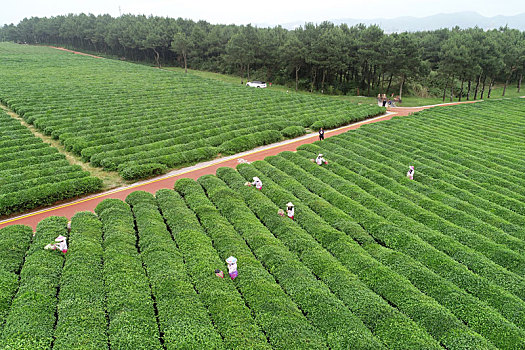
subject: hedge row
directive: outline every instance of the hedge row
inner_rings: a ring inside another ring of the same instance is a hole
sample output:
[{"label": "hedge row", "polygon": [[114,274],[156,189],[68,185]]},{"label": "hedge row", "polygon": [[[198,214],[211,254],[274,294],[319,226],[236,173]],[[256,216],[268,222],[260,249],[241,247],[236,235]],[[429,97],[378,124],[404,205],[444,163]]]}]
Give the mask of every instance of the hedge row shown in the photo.
[{"label": "hedge row", "polygon": [[118,173],[126,180],[131,180],[145,178],[165,173],[168,169],[166,165],[158,163],[134,164],[131,162],[126,164],[126,166]]},{"label": "hedge row", "polygon": [[[521,215],[525,215],[525,209],[521,203],[523,200],[516,196],[514,185],[505,184],[506,188],[498,185],[497,184],[500,179],[485,175],[482,181],[473,181],[464,175],[474,174],[477,172],[465,167],[459,167],[456,171],[454,163],[431,156],[427,153],[423,158],[424,162],[430,159],[432,167],[428,167],[427,170],[431,176],[434,169],[446,172],[452,176],[454,180],[453,185],[466,190],[476,195],[499,205]],[[450,181],[447,177],[443,179],[450,183]],[[432,163],[439,162],[436,164]]]},{"label": "hedge row", "polygon": [[3,163],[20,159],[26,157],[41,157],[58,153],[57,149],[44,144],[44,147],[40,147],[35,149],[33,145],[30,145],[29,149],[25,148],[16,152],[9,153],[9,149],[2,149],[3,154],[0,155],[0,163]]},{"label": "hedge row", "polygon": [[169,168],[176,167],[204,160],[208,160],[216,156],[218,151],[216,147],[202,147],[188,150],[183,152],[178,152],[157,157],[151,158],[145,158],[137,157],[137,159],[134,159],[128,163],[124,163],[120,164],[117,170],[120,172],[124,171],[130,163],[133,167],[137,164],[158,163],[164,164]]},{"label": "hedge row", "polygon": [[[105,168],[116,168],[121,164],[135,160],[164,157],[174,153],[168,149],[176,145],[186,145],[196,140],[203,140],[204,144],[194,148],[221,147],[221,153],[227,154],[236,150],[247,150],[277,139],[264,134],[254,140],[249,135],[270,130],[275,134],[290,126],[297,127],[290,136],[320,120],[327,125],[338,125],[384,112],[384,108],[368,105],[349,104],[345,101],[305,95],[289,94],[270,89],[250,89],[243,86],[213,81],[195,76],[190,77],[176,72],[158,71],[148,67],[111,60],[95,60],[60,52],[49,52],[49,48],[33,47],[26,51],[17,45],[3,43],[2,48],[2,57],[6,63],[0,67],[0,80],[4,82],[0,99],[38,129],[60,141],[67,149],[96,163],[105,160]],[[108,77],[117,75],[120,81],[108,84]],[[122,155],[132,150],[130,159]],[[171,166],[157,159],[152,162]],[[70,71],[64,71],[62,67],[71,67]],[[233,142],[228,142],[236,138],[241,138]],[[206,159],[212,159],[216,153]]]},{"label": "hedge row", "polygon": [[[56,201],[82,194],[93,192],[101,188],[102,181],[89,177],[87,172],[83,172],[80,167],[71,167],[63,155],[59,154],[57,150],[31,134],[29,130],[4,112],[0,110],[0,172],[0,216],[35,208],[41,205],[51,204]],[[43,168],[48,170],[45,172],[37,171]]]},{"label": "hedge row", "polygon": [[[305,262],[319,278],[325,282],[332,290],[364,323],[388,348],[395,348],[402,349],[439,348],[438,343],[431,338],[428,333],[407,317],[391,306],[379,296],[373,292],[353,274],[363,274],[362,266],[367,266],[367,271],[374,268],[371,259],[365,257],[361,251],[356,247],[354,242],[345,241],[342,237],[337,237],[326,231],[322,233],[325,239],[341,247],[340,253],[347,254],[355,258],[356,262],[348,264],[350,260],[344,258],[330,247],[330,251],[337,260],[328,253],[309,236],[291,224],[292,228],[288,228],[294,235],[298,235],[299,243],[294,242],[294,249],[304,249],[300,254],[305,258]],[[251,166],[238,167],[240,171],[247,179],[255,175],[262,176],[264,184],[262,192],[273,197],[275,204],[280,205],[283,201],[290,200],[296,204],[297,222],[304,220],[305,208],[301,206],[297,207],[298,202],[295,197],[281,193],[269,180],[259,173]],[[309,222],[319,228],[319,222]],[[317,250],[315,255],[308,251],[312,249]],[[384,283],[389,285],[394,282],[384,280]],[[309,245],[313,248],[305,248]],[[308,255],[312,256],[307,259]]]},{"label": "hedge row", "polygon": [[60,173],[49,176],[45,176],[31,179],[26,178],[21,181],[16,182],[11,184],[0,187],[0,195],[4,194],[14,193],[18,191],[22,191],[26,189],[42,185],[53,183],[57,183],[69,180],[82,178],[90,176],[89,172],[85,172],[80,170],[80,171],[69,172],[65,173]]},{"label": "hedge row", "polygon": [[[496,344],[508,346],[522,345],[525,338],[521,331],[495,311],[455,286],[452,282],[446,281],[425,268],[421,269],[412,261],[392,261],[386,253],[376,255],[381,260],[409,279],[421,290],[445,306],[459,318],[465,321],[472,328]],[[424,262],[439,274],[441,269],[447,269],[452,270],[453,282],[458,283],[466,290],[489,302],[520,326],[522,321],[518,315],[523,313],[523,302],[501,288],[473,274],[464,268],[459,266],[447,256],[428,248],[424,245],[420,244],[418,255],[426,257]],[[384,204],[379,202],[375,203],[373,197],[367,198],[366,194],[354,190],[343,180],[337,176],[329,174],[329,170],[321,169],[317,166],[312,173],[322,176],[325,182],[340,191],[344,188],[346,194],[358,199],[366,206],[373,207],[375,212],[388,217],[390,222],[397,221],[396,214],[388,211],[388,207]],[[310,164],[297,158],[295,162],[306,170]],[[417,244],[417,240],[405,239],[406,245]],[[390,224],[385,220],[374,222],[378,226]],[[327,168],[337,168],[338,164],[332,161]],[[503,299],[509,304],[504,307],[500,306]],[[505,339],[501,339],[502,332],[508,335]],[[406,234],[399,230],[399,234]],[[514,305],[510,309],[508,305]],[[402,217],[399,221],[403,221]]]},{"label": "hedge row", "polygon": [[6,170],[11,171],[14,169],[37,166],[41,164],[45,164],[57,161],[63,161],[65,157],[61,154],[57,153],[51,153],[53,154],[43,156],[38,158],[34,157],[25,158],[13,160],[0,164],[0,171],[4,171]]},{"label": "hedge row", "polygon": [[[525,168],[524,164],[518,165],[521,161],[517,158],[512,158],[512,160],[505,161],[500,158],[505,158],[504,151],[499,151],[497,155],[498,158],[491,157],[489,150],[484,150],[483,155],[480,155],[477,159],[481,162],[486,165],[483,175],[487,182],[488,179],[491,183],[497,184],[501,189],[503,184],[506,188],[506,191],[512,190],[511,197],[523,200],[524,191],[522,189],[523,183],[520,177],[512,176],[514,177],[509,177],[511,171],[511,167],[515,166],[520,169],[519,175]],[[506,165],[500,172],[498,176],[491,176],[487,178],[489,171],[501,165]],[[464,177],[464,172],[455,172],[455,177]],[[524,229],[520,226],[521,232],[520,238],[525,237]],[[473,153],[472,149],[467,147],[466,151]],[[472,168],[467,171],[470,172],[475,172]],[[454,147],[461,147],[457,145],[454,145]],[[481,218],[487,219],[483,215]],[[494,223],[494,220],[490,221]]]},{"label": "hedge row", "polygon": [[27,189],[8,194],[0,195],[0,215],[5,215],[10,213],[17,212],[51,204],[57,201],[78,196],[83,194],[96,192],[100,190],[102,186],[102,179],[88,176],[77,179],[71,179],[56,183],[40,185]]},{"label": "hedge row", "polygon": [[[521,203],[525,198],[522,193],[523,187],[514,182],[521,181],[514,176],[513,181],[506,181],[506,174],[490,172],[490,169],[486,167],[482,168],[476,167],[476,163],[471,163],[467,166],[458,163],[458,159],[465,157],[456,155],[454,158],[449,157],[448,153],[436,153],[436,148],[441,148],[441,146],[437,147],[432,145],[429,147],[425,144],[424,139],[419,142],[418,147],[423,152],[425,158],[429,158],[439,162],[435,167],[457,177],[461,180],[468,180],[470,186],[476,185],[475,187],[490,191],[490,195],[487,199],[491,201],[495,201],[499,204],[512,210],[522,215],[525,215],[525,210]],[[403,144],[408,136],[404,135],[405,131],[401,131],[399,136],[388,134],[380,136],[388,138],[388,144],[394,142]],[[484,159],[478,159],[481,163]],[[418,136],[409,136],[413,138]],[[478,193],[479,191],[473,192]]]},{"label": "hedge row", "polygon": [[4,135],[0,141],[0,148],[5,148],[9,147],[18,146],[22,144],[27,146],[35,144],[41,144],[42,140],[34,137],[32,133],[31,134],[28,129],[27,133],[22,133],[14,135]]},{"label": "hedge row", "polygon": [[23,263],[24,256],[29,247],[32,237],[33,230],[30,227],[21,225],[11,225],[0,229],[0,270],[11,272],[19,275],[19,273]]},{"label": "hedge row", "polygon": [[[521,298],[525,300],[524,290],[525,284],[524,278],[497,265],[478,252],[485,252],[489,257],[496,255],[496,262],[506,256],[515,256],[513,252],[508,253],[503,247],[494,244],[483,237],[479,237],[445,222],[440,218],[430,214],[421,215],[422,211],[416,208],[412,217],[426,225],[418,224],[411,220],[405,223],[411,227],[417,227],[417,231],[421,236],[434,226],[437,232],[446,232],[448,236],[454,234],[461,241],[474,246],[477,250],[470,249],[450,237],[439,234],[439,239],[432,240],[435,247],[443,251],[449,256],[454,257],[473,270],[494,281]],[[361,168],[361,172],[390,190],[395,191],[403,186],[407,188],[415,188],[408,195],[404,194],[405,198],[415,198],[425,191],[420,182],[420,177],[415,181],[406,181],[403,176],[397,175],[398,181],[395,181],[395,169],[389,169],[385,166],[393,161],[368,153],[366,158],[355,154],[353,159],[359,159],[362,163],[356,163],[348,157],[348,144],[337,140],[323,145],[323,150],[333,151],[332,156],[341,164],[352,170],[359,164],[365,164],[372,163],[369,168]],[[367,182],[361,177],[352,176],[352,180],[359,184]],[[412,202],[398,207],[400,211],[406,212],[408,207],[413,206]],[[373,169],[378,169],[387,175],[382,177]],[[447,198],[447,203],[457,200],[453,198]],[[366,190],[370,190],[366,185],[360,185]],[[429,216],[431,224],[426,224]],[[304,148],[315,151],[319,149]],[[354,153],[357,146],[354,142]],[[394,206],[400,201],[394,201]],[[439,226],[434,225],[441,222]],[[515,263],[514,259],[510,260]]]},{"label": "hedge row", "polygon": [[[116,140],[112,140],[110,144],[86,148],[82,150],[82,156],[84,160],[90,161],[96,166],[100,165],[105,158],[114,158],[126,161],[126,157],[140,152],[145,154],[149,157],[172,153],[174,149],[190,149],[193,147],[214,146],[218,146],[231,139],[242,135],[249,134],[266,130],[270,128],[281,129],[287,125],[275,118],[270,118],[266,120],[255,121],[249,117],[245,117],[241,120],[228,120],[232,125],[221,126],[221,118],[217,120],[208,128],[204,128],[199,120],[190,122],[196,126],[187,127],[187,122],[180,126],[177,125],[166,125],[163,130],[150,136],[146,136],[141,138],[136,137],[142,134],[139,130],[136,135],[128,135],[129,141]],[[153,133],[155,130],[148,129]],[[166,133],[166,129],[171,130]],[[119,139],[121,135],[116,135]]]},{"label": "hedge row", "polygon": [[[435,222],[440,219],[427,214],[424,210],[413,206],[411,202],[401,198],[390,198],[387,190],[375,185],[369,180],[361,176],[357,176],[338,164],[334,163],[329,166],[337,174],[343,178],[363,187],[363,189],[353,188],[347,193],[358,199],[362,204],[401,228],[410,231],[414,230],[421,237],[439,246],[446,245],[461,248],[458,244],[449,238],[445,237],[438,231],[432,231],[430,221]],[[477,276],[458,263],[454,261],[447,255],[432,251],[428,253],[435,256],[432,261],[441,260],[441,265],[433,267],[435,272],[458,283],[467,290],[473,291],[475,295],[493,305],[500,310],[507,313],[508,317],[521,325],[524,321],[517,314],[523,314],[521,310],[525,311],[523,302],[492,282]],[[523,284],[523,280],[520,276],[509,274],[507,270],[506,278],[500,276],[499,281],[504,280],[511,282],[513,286],[507,288],[519,291]],[[501,306],[501,299],[506,299],[509,304],[514,305],[511,313],[508,307]],[[345,161],[334,154],[330,155],[336,161]],[[475,256],[471,261],[472,264],[480,264]],[[410,208],[412,212],[407,216],[403,216],[402,212],[407,212]],[[463,277],[460,282],[455,281],[459,275]],[[505,270],[498,268],[491,274],[496,275],[498,270]],[[416,218],[424,224],[415,221],[410,217]],[[446,230],[453,231],[455,227],[450,227]],[[307,157],[312,153],[302,154]],[[391,184],[392,189],[397,185]],[[482,263],[487,259],[480,259]],[[396,207],[399,211],[391,209]],[[517,295],[522,296],[522,292]]]},{"label": "hedge row", "polygon": [[186,271],[183,258],[166,226],[163,218],[158,209],[156,199],[151,193],[136,191],[127,196],[126,201],[132,208],[136,223],[142,259],[145,265],[155,300],[159,323],[163,344],[166,349],[223,349],[222,337],[216,331],[210,319],[206,308],[202,303]]},{"label": "hedge row", "polygon": [[[447,137],[451,139],[446,144],[457,149],[456,151],[466,152],[471,156],[477,159],[489,161],[496,164],[487,168],[493,170],[511,175],[518,178],[522,169],[525,164],[517,155],[520,149],[519,142],[515,142],[523,135],[516,131],[519,127],[524,125],[521,119],[524,115],[520,113],[513,114],[506,111],[504,115],[500,112],[503,105],[502,103],[497,119],[492,115],[486,115],[493,111],[489,111],[476,115],[469,116],[471,113],[463,113],[458,123],[451,128],[445,128],[442,120],[438,120],[435,127],[430,128],[424,125],[421,130],[425,133],[432,132],[437,128],[437,134],[441,137]],[[451,135],[458,135],[467,139],[478,139],[483,138],[489,142],[486,144],[476,145],[472,142],[460,142],[457,137],[452,139]],[[470,119],[471,125],[466,124],[462,119]],[[485,166],[486,162],[481,162],[477,165]],[[520,108],[523,108],[523,102],[520,102]],[[435,111],[440,115],[439,111]],[[451,119],[446,117],[443,119]]]},{"label": "hedge row", "polygon": [[[471,208],[460,207],[456,209],[457,206],[452,207],[455,203],[446,202],[446,204],[440,203],[434,200],[430,200],[413,191],[407,190],[398,190],[399,194],[409,197],[417,205],[449,222],[465,228],[474,233],[487,238],[497,243],[502,244],[509,248],[521,253],[525,251],[525,242],[520,239],[511,236],[494,226],[483,222],[489,220],[485,217],[484,221],[474,216]],[[480,214],[476,211],[475,213],[482,217],[491,214]],[[374,179],[377,183],[379,180]],[[388,186],[392,185],[389,182]],[[387,179],[391,182],[393,180]]]},{"label": "hedge row", "polygon": [[215,325],[222,337],[226,348],[231,349],[271,349],[263,332],[256,324],[249,309],[231,281],[226,278],[222,279],[215,276],[215,269],[226,270],[226,265],[214,249],[210,239],[203,230],[194,213],[188,208],[179,194],[171,190],[159,190],[156,195],[158,205],[167,224],[182,254],[189,274],[202,301],[206,306]]},{"label": "hedge row", "polygon": [[[279,284],[277,284],[274,278],[263,266],[264,261],[258,261],[245,241],[219,212],[211,202],[213,189],[212,185],[208,186],[216,177],[209,175],[198,180],[206,188],[210,199],[207,198],[201,186],[192,180],[181,180],[176,183],[175,187],[184,198],[189,207],[195,212],[202,226],[210,237],[216,249],[224,260],[232,255],[237,258],[241,275],[233,281],[235,285],[241,293],[254,314],[257,322],[265,332],[273,348],[286,349],[296,348],[307,349],[327,349],[326,343],[320,332],[310,324],[294,302],[281,288],[286,288],[287,277],[274,272]],[[294,337],[289,337],[285,334],[294,334]],[[242,232],[243,236],[250,233]]]},{"label": "hedge row", "polygon": [[33,232],[30,227],[21,225],[11,225],[0,230],[0,331],[8,313],[13,298],[18,288],[19,273],[23,263],[25,253],[29,247]]},{"label": "hedge row", "polygon": [[280,131],[282,135],[282,136],[286,138],[295,138],[304,135],[306,132],[305,128],[301,126],[289,126]]},{"label": "hedge row", "polygon": [[102,224],[92,212],[79,212],[71,219],[71,230],[68,243],[68,250],[65,263],[60,281],[60,290],[58,296],[58,320],[55,331],[55,341],[52,349],[89,349],[96,350],[109,348],[105,305],[106,297],[104,285],[103,273]]},{"label": "hedge row", "polygon": [[222,144],[219,148],[219,153],[225,155],[229,155],[252,149],[256,147],[273,143],[280,141],[284,138],[279,131],[275,130],[268,130],[266,131],[257,132],[249,135],[240,136],[227,141]]},{"label": "hedge row", "polygon": [[[285,168],[281,168],[282,164],[274,164],[271,158],[270,162],[290,175],[301,179],[301,183],[310,190],[353,217],[381,244],[407,254],[411,251],[421,253],[421,247],[427,247],[415,237],[409,233],[398,229],[380,217],[349,198],[340,194],[341,189],[336,190],[330,187],[336,185],[342,181],[329,179],[329,172],[307,160],[308,164],[313,166],[308,172],[289,162]],[[408,299],[404,298],[408,308],[415,313],[411,316],[418,319],[419,323],[424,326],[433,337],[448,348],[460,348],[468,343],[475,344],[481,348],[490,348],[489,343],[478,334],[468,328],[452,314],[452,312],[434,301],[418,303],[416,308]],[[290,156],[293,160],[295,156],[289,152],[283,152],[280,156]],[[342,193],[348,193],[347,185]],[[317,179],[323,177],[323,182]],[[321,175],[317,170],[323,171]],[[307,164],[301,164],[306,168]]]},{"label": "hedge row", "polygon": [[[426,167],[423,176],[419,177],[417,182],[413,182],[430,198],[437,198],[441,199],[444,194],[448,195],[447,200],[462,201],[473,206],[460,206],[475,213],[480,212],[473,209],[475,208],[482,209],[484,214],[477,217],[485,221],[488,216],[492,222],[509,234],[521,239],[525,239],[524,229],[525,223],[525,217],[490,200],[492,197],[488,192],[470,181],[460,178],[455,174],[437,169],[438,163],[434,160],[428,157],[421,155],[419,161],[425,164]],[[371,142],[366,138],[354,138],[351,140],[353,147],[358,143],[370,150],[382,155],[383,164],[387,164],[400,167],[399,163],[404,163],[403,166],[410,161],[410,154],[405,151],[406,147],[400,148],[394,143],[389,143],[389,149],[382,147],[384,143],[377,139]],[[434,187],[438,188],[440,192],[432,190]],[[421,185],[427,186],[422,190]],[[469,188],[468,192],[465,188]]]},{"label": "hedge row", "polygon": [[[206,140],[204,144],[216,146],[233,137],[274,128],[281,129],[290,125],[277,116],[270,116],[266,118],[254,120],[253,117],[245,117],[237,118],[226,114],[222,116],[211,119],[207,123],[200,118],[194,118],[190,120],[173,120],[172,116],[162,121],[157,121],[149,125],[147,135],[142,129],[144,124],[138,123],[131,123],[126,120],[126,128],[131,131],[120,130],[109,133],[92,134],[88,137],[84,136],[79,136],[72,138],[66,138],[68,132],[55,131],[61,140],[66,139],[65,143],[66,149],[73,151],[81,151],[82,158],[87,161],[91,159],[103,159],[106,152],[109,157],[121,156],[139,152],[145,152],[189,143],[195,140]],[[70,127],[71,131],[75,131],[78,127]],[[127,135],[123,138],[123,132]]]},{"label": "hedge row", "polygon": [[[262,192],[277,205],[286,197],[294,203],[303,204],[298,211],[297,223],[323,246],[346,268],[360,279],[344,283],[349,278],[344,278],[341,267],[331,269],[339,272],[333,275],[342,289],[340,296],[374,333],[380,339],[390,348],[406,349],[411,348],[439,347],[438,343],[430,337],[426,331],[411,319],[418,320],[417,314],[412,316],[403,301],[409,294],[415,299],[423,300],[427,299],[405,278],[379,263],[364,249],[351,238],[339,230],[343,228],[354,235],[370,236],[358,225],[352,225],[352,219],[342,212],[333,212],[336,208],[307,190],[294,179],[265,162],[259,161],[248,165],[238,166],[239,173],[246,178],[257,176],[261,178],[264,184]],[[314,207],[318,212],[328,215],[336,224],[337,229],[331,226],[313,212]],[[376,244],[373,239],[359,239],[368,248]],[[300,199],[283,189],[291,187],[302,195]],[[412,319],[401,313],[400,311],[406,312]],[[277,186],[273,181],[280,182]],[[272,179],[267,177],[272,174]]]},{"label": "hedge row", "polygon": [[105,199],[94,209],[102,223],[104,252],[103,257],[104,266],[103,268],[106,293],[107,312],[109,320],[108,334],[112,349],[162,349],[149,282],[136,247],[136,238],[133,215],[128,205],[120,200],[112,199]]},{"label": "hedge row", "polygon": [[352,112],[344,113],[334,116],[323,118],[313,123],[310,127],[313,130],[319,130],[321,127],[325,129],[330,129],[334,128],[354,122],[358,121],[384,113],[385,108],[377,106],[370,106],[366,114],[361,113],[359,114],[353,114]]},{"label": "hedge row", "polygon": [[43,249],[45,245],[53,241],[59,235],[67,236],[67,219],[63,217],[48,217],[38,224],[34,238],[26,255],[24,264],[20,272],[20,281],[19,288],[14,298],[2,332],[0,343],[4,349],[30,350],[51,349],[54,338],[53,336],[56,321],[57,301],[61,271],[64,263],[64,257],[62,252]]},{"label": "hedge row", "polygon": [[[525,243],[519,239],[511,236],[495,228],[481,222],[480,220],[439,203],[432,201],[426,200],[416,192],[408,190],[401,191],[403,196],[408,196],[417,204],[427,210],[428,216],[435,218],[427,224],[432,228],[441,229],[444,225],[449,227],[446,232],[465,244],[473,247],[503,266],[518,273],[523,274],[525,260],[520,254],[522,247]],[[388,187],[396,190],[401,187],[392,184],[392,179],[383,176],[382,180],[374,180],[377,181],[388,182]],[[452,223],[465,228],[461,229],[448,223],[444,218],[448,218]],[[408,206],[404,205],[398,209],[409,211]],[[413,217],[417,220],[423,219],[419,213]],[[341,145],[340,152],[345,152],[341,149],[347,144]],[[371,171],[367,171],[371,174],[368,176],[373,176]],[[515,251],[510,250],[512,247]],[[370,157],[369,153],[366,157]]]},{"label": "hedge row", "polygon": [[[130,122],[126,125],[134,129],[134,132],[126,135],[129,140],[119,140],[122,131],[102,134],[104,138],[95,139],[92,135],[88,142],[96,145],[83,148],[81,153],[83,161],[90,161],[91,157],[105,152],[109,156],[129,154],[135,151],[146,151],[149,149],[144,146],[149,144],[156,147],[165,147],[192,141],[197,139],[194,135],[203,138],[213,136],[232,129],[224,129],[220,127],[203,130],[202,125],[202,121],[197,118],[191,121],[178,123],[169,118],[167,121],[158,121],[149,125],[148,130],[153,134],[146,136],[140,129],[142,122],[134,123]],[[228,117],[220,117],[215,120],[218,124],[223,119]],[[77,126],[72,126],[70,131],[74,131]],[[244,120],[250,118],[244,118],[238,123],[244,123]]]},{"label": "hedge row", "polygon": [[[383,344],[378,340],[356,315],[352,313],[344,303],[333,294],[324,282],[328,283],[330,276],[325,270],[324,275],[320,273],[317,266],[328,264],[331,274],[338,268],[337,262],[332,259],[328,262],[324,261],[322,256],[325,251],[313,242],[309,242],[303,234],[295,228],[293,221],[288,218],[277,215],[278,207],[269,201],[259,192],[250,187],[244,186],[245,180],[231,168],[219,168],[216,175],[236,190],[236,194],[222,184],[223,189],[222,193],[217,195],[217,202],[221,197],[229,198],[229,209],[222,212],[236,225],[237,230],[250,233],[253,238],[248,242],[253,250],[262,251],[257,257],[266,262],[267,268],[278,273],[279,282],[298,304],[308,315],[313,324],[325,334],[328,344],[332,348],[343,349],[350,348],[375,349],[384,348]],[[244,201],[234,198],[240,194]],[[296,216],[300,212],[296,207]],[[323,300],[322,305],[317,302]],[[282,202],[283,207],[287,202]]]},{"label": "hedge row", "polygon": [[167,148],[154,149],[149,151],[136,152],[128,155],[111,157],[107,157],[102,153],[99,162],[95,156],[92,157],[92,165],[102,167],[106,170],[113,171],[117,170],[119,166],[133,161],[148,162],[148,159],[155,159],[161,157],[179,153],[183,153],[190,150],[205,146],[205,143],[200,140],[181,145],[177,145]]},{"label": "hedge row", "polygon": [[[72,166],[63,159],[58,159],[43,163],[35,164],[24,166],[9,168],[0,171],[0,176],[5,179],[8,177],[11,178],[16,182],[27,179],[36,178],[43,176],[47,176],[59,173],[67,172],[79,168],[76,166]],[[71,167],[76,167],[73,169],[69,168]],[[25,176],[27,173],[27,177]]]}]

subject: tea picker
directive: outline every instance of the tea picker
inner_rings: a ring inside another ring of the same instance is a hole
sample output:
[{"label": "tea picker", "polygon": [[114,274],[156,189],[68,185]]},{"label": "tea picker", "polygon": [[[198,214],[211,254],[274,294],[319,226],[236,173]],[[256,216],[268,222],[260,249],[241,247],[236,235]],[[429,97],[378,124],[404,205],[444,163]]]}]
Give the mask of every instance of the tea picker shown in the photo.
[{"label": "tea picker", "polygon": [[55,243],[49,244],[44,247],[44,249],[49,250],[60,250],[61,252],[65,254],[66,253],[68,249],[67,242],[66,243],[67,238],[61,235],[60,235],[55,239]]},{"label": "tea picker", "polygon": [[316,159],[315,161],[317,165],[328,164],[328,162],[323,158],[323,154],[319,154]]},{"label": "tea picker", "polygon": [[257,177],[253,177],[253,182],[247,182],[246,181],[245,186],[250,186],[248,187],[254,186],[259,190],[263,189],[262,188],[262,181]]},{"label": "tea picker", "polygon": [[294,205],[290,202],[288,202],[286,212],[287,212],[287,216],[293,220],[294,218]]},{"label": "tea picker", "polygon": [[231,256],[225,260],[228,266],[229,275],[232,280],[233,280],[238,276],[237,265],[237,260],[235,257]]},{"label": "tea picker", "polygon": [[413,180],[414,176],[414,166],[409,166],[409,169],[406,176],[410,179]]},{"label": "tea picker", "polygon": [[253,177],[253,180],[252,185],[253,185],[259,190],[263,189],[262,188],[262,181],[257,177]]}]

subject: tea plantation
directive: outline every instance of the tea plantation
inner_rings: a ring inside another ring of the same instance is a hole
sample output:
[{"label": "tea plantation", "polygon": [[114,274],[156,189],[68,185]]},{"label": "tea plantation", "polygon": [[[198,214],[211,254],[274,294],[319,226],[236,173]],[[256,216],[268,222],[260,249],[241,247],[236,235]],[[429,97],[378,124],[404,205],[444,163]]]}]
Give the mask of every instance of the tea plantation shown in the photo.
[{"label": "tea plantation", "polygon": [[[220,168],[215,175],[177,181],[174,189],[161,189],[154,195],[141,191],[130,194],[125,201],[106,199],[93,212],[79,212],[73,217],[69,234],[65,217],[51,217],[40,222],[33,238],[31,229],[17,224],[0,230],[0,343],[4,349],[409,349],[524,349],[525,345],[525,165],[525,101],[517,99],[431,109],[411,116],[371,125],[250,164],[240,164],[236,169]],[[228,272],[224,260],[232,255],[238,258],[239,277],[234,280],[215,276],[215,268]],[[69,251],[65,254],[41,249],[58,235],[68,235]],[[276,215],[290,201],[295,204],[295,220]],[[261,192],[244,184],[256,175],[264,182]],[[319,166],[309,160],[322,152],[329,163]],[[409,165],[415,165],[414,181],[404,176]]]},{"label": "tea plantation", "polygon": [[45,143],[41,139],[36,137],[24,126],[0,109],[0,216],[33,208],[44,205],[48,205],[60,200],[66,199],[100,190],[102,186],[102,180],[91,176],[77,165],[71,165],[62,154],[58,153],[57,149]]},{"label": "tea plantation", "polygon": [[251,149],[255,147],[306,134],[307,129],[332,128],[383,113],[385,109],[377,106],[359,105],[329,98],[237,86],[192,75],[157,69],[126,62],[82,56],[44,47],[0,43],[0,82],[0,101],[46,134],[60,140],[67,149],[98,167],[113,171],[117,170],[124,179],[138,179],[162,173],[169,169]]}]

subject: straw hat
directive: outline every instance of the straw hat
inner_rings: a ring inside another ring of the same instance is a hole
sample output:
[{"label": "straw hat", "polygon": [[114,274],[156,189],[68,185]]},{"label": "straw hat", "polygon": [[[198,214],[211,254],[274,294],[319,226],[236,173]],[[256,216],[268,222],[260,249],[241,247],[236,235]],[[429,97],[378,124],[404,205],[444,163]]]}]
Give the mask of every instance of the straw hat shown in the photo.
[{"label": "straw hat", "polygon": [[255,181],[259,181],[261,180],[257,177],[253,177],[253,180]]},{"label": "straw hat", "polygon": [[57,242],[65,241],[66,239],[67,238],[61,235],[60,235],[54,240]]},{"label": "straw hat", "polygon": [[293,203],[289,202],[288,201],[287,206],[294,206]]},{"label": "straw hat", "polygon": [[409,166],[410,169],[414,170],[414,166]]},{"label": "straw hat", "polygon": [[231,256],[230,257],[226,259],[226,262],[229,264],[233,264],[237,262],[237,259],[235,257]]}]

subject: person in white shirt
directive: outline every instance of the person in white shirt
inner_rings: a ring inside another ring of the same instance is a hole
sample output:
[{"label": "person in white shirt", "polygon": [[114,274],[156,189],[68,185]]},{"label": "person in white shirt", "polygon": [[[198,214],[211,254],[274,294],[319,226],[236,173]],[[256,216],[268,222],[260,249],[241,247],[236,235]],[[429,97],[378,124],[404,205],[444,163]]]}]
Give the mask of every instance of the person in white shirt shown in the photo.
[{"label": "person in white shirt", "polygon": [[262,181],[257,177],[253,177],[253,180],[252,185],[253,185],[259,190],[263,189],[262,188]]},{"label": "person in white shirt", "polygon": [[293,220],[294,218],[294,206],[290,201],[288,204],[287,202],[287,206],[286,213],[287,211],[287,216]]},{"label": "person in white shirt", "polygon": [[67,242],[66,243],[67,238],[61,235],[59,235],[55,240],[56,243],[46,245],[45,248],[45,249],[52,250],[59,250],[63,253],[65,254],[66,253],[68,249]]},{"label": "person in white shirt", "polygon": [[413,180],[414,176],[414,166],[409,166],[409,169],[406,176],[410,179]]},{"label": "person in white shirt", "polygon": [[315,161],[317,165],[322,165],[323,163],[327,164],[327,161],[323,158],[323,154],[319,154],[316,159]]},{"label": "person in white shirt", "polygon": [[230,278],[233,280],[238,276],[237,265],[237,260],[235,257],[231,256],[230,257],[226,259],[227,264]]}]

